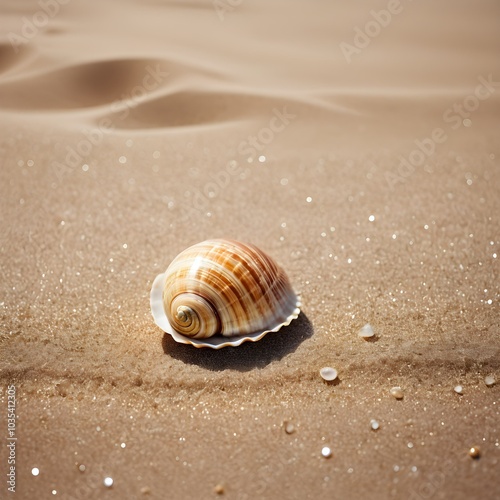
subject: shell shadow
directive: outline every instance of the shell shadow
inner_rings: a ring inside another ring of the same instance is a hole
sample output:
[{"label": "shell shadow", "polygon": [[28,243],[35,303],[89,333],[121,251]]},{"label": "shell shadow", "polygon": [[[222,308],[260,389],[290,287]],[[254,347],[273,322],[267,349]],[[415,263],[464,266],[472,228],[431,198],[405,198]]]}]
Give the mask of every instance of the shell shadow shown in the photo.
[{"label": "shell shadow", "polygon": [[372,337],[364,338],[364,341],[370,343],[374,343],[379,341],[380,337],[379,335],[375,334]]},{"label": "shell shadow", "polygon": [[341,384],[342,383],[342,379],[339,379],[341,378],[337,376],[337,377],[335,380],[331,381],[327,381],[325,380],[323,381],[325,385],[330,386],[337,386]]},{"label": "shell shadow", "polygon": [[196,348],[192,346],[175,342],[169,334],[165,333],[162,340],[162,346],[165,353],[186,363],[195,364],[203,368],[214,371],[221,371],[229,369],[241,371],[247,371],[257,368],[262,368],[296,350],[301,343],[313,335],[313,326],[305,314],[301,312],[299,316],[289,325],[276,332],[267,334],[264,338],[256,342],[246,342],[237,347],[227,347],[217,350],[206,348]]}]

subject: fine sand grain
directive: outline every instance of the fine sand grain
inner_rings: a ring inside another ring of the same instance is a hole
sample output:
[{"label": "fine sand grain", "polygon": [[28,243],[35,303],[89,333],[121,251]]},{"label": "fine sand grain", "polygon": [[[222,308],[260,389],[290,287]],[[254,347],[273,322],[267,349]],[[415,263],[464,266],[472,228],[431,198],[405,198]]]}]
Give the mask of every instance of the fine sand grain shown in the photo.
[{"label": "fine sand grain", "polygon": [[[0,205],[1,321],[0,498],[8,497],[9,454],[13,448],[17,499],[386,499],[500,498],[500,323],[499,319],[500,189],[500,7],[497,1],[386,2],[268,1],[54,0],[50,2],[3,0],[0,9]],[[281,264],[302,297],[303,313],[290,326],[259,341],[217,351],[178,344],[153,324],[148,294],[154,279],[186,246],[217,236],[255,243]],[[339,377],[328,383],[318,373],[323,366],[336,369]],[[369,322],[375,336],[365,340],[357,334]],[[13,436],[8,431],[13,413],[17,414]]]}]

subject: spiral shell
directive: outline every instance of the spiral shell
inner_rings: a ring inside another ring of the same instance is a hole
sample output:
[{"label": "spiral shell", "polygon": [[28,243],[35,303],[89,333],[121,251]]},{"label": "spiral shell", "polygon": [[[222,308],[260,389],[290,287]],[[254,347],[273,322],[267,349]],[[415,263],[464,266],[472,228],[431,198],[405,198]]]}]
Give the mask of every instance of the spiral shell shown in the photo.
[{"label": "spiral shell", "polygon": [[[285,273],[270,257],[253,245],[222,239],[215,239],[201,242],[186,249],[173,260],[164,274],[158,276],[153,286],[151,297],[152,312],[156,322],[177,341],[200,346],[217,347],[228,345],[239,345],[240,341],[257,340],[270,331],[276,331],[296,318],[300,311],[300,299],[293,290]],[[161,286],[161,312],[159,305],[159,291]],[[167,322],[158,317],[164,313]],[[234,339],[227,343],[224,338]]]}]

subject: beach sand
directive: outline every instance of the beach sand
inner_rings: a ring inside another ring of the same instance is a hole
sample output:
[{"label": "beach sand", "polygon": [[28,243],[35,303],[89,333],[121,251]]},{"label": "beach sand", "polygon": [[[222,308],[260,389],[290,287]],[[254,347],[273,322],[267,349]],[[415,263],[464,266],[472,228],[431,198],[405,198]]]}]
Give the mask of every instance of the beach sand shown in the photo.
[{"label": "beach sand", "polygon": [[[460,499],[500,497],[500,330],[499,326],[500,180],[500,9],[497,1],[377,2],[193,1],[136,0],[24,2],[5,0],[1,7],[0,69],[1,351],[1,498],[8,498],[9,460],[14,449],[15,498],[24,499],[211,499]],[[255,243],[283,266],[303,300],[302,315],[289,326],[257,342],[218,351],[177,344],[153,323],[148,298],[152,282],[186,246],[217,236]],[[326,384],[318,373],[323,366],[335,367],[340,378]],[[359,337],[357,331],[369,322],[377,335],[369,342]],[[389,390],[400,385],[404,398],[396,401]],[[479,460],[468,455],[473,445],[481,448]],[[322,448],[331,448],[331,458],[322,457]],[[487,375],[499,381],[488,388]]]}]

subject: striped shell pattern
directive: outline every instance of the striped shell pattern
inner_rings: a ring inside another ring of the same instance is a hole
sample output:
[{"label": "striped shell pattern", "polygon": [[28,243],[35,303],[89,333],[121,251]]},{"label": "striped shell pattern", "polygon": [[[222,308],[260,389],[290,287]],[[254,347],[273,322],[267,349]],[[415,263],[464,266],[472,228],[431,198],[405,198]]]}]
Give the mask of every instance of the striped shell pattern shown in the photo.
[{"label": "striped shell pattern", "polygon": [[259,332],[276,331],[284,324],[288,324],[299,315],[300,300],[293,290],[285,273],[270,257],[253,245],[241,243],[233,240],[215,239],[205,241],[187,248],[172,261],[164,276],[162,296],[163,306],[168,322],[178,335],[192,339],[207,339],[213,336],[233,337],[255,334]]}]

